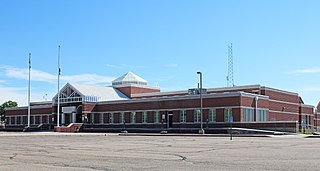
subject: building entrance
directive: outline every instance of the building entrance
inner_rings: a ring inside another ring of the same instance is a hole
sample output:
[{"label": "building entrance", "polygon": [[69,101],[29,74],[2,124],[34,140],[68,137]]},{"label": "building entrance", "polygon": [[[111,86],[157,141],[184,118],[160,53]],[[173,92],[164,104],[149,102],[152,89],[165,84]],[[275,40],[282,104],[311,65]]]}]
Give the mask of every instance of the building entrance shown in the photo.
[{"label": "building entrance", "polygon": [[76,109],[76,121],[74,122],[79,123],[84,123],[84,122],[82,114],[82,105],[79,105]]},{"label": "building entrance", "polygon": [[64,113],[64,125],[69,125],[72,121],[71,114],[69,113]]},{"label": "building entrance", "polygon": [[168,112],[168,128],[172,128],[173,126],[173,113],[172,112]]}]

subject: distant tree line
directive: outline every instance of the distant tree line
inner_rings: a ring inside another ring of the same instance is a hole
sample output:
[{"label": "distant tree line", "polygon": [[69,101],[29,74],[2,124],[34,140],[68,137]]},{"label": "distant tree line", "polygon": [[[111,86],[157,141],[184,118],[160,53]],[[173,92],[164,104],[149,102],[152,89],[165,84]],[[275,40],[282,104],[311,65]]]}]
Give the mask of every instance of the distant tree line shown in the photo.
[{"label": "distant tree line", "polygon": [[5,108],[16,107],[18,106],[17,102],[9,100],[10,101],[4,102],[4,103],[0,105],[0,117],[1,121],[5,121]]}]

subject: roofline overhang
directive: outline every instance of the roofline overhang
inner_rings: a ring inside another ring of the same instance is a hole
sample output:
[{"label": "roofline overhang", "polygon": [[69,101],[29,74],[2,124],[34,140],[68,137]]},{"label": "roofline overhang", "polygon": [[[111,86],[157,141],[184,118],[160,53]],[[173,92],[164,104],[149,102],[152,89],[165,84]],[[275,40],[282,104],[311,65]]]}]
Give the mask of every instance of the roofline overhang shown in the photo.
[{"label": "roofline overhang", "polygon": [[261,89],[273,91],[286,94],[290,95],[299,96],[299,94],[297,93],[292,92],[278,89],[274,88],[266,87],[267,86],[262,86]]},{"label": "roofline overhang", "polygon": [[[261,86],[257,84],[257,85],[238,86],[232,87],[213,88],[209,88],[208,87],[207,92],[222,91],[235,90],[252,89],[260,88]],[[188,90],[181,90],[183,91],[178,91],[162,92],[146,93],[134,94],[133,93],[132,98],[135,98],[147,96],[155,96],[164,95],[181,94],[187,94],[188,92]]]},{"label": "roofline overhang", "polygon": [[[28,106],[22,106],[20,107],[12,107],[3,109],[6,111],[17,110],[24,110],[28,109]],[[41,105],[39,106],[30,106],[31,109],[37,109],[48,108],[52,108],[52,105]]]},{"label": "roofline overhang", "polygon": [[[110,104],[129,103],[146,102],[163,101],[180,100],[199,99],[199,95],[183,95],[181,96],[165,96],[157,97],[141,98],[125,100],[111,101],[104,101],[97,103],[98,105],[103,104]],[[269,96],[259,95],[250,93],[242,92],[226,92],[222,93],[203,94],[202,97],[202,98],[206,99],[207,98],[211,98],[230,97],[241,97],[241,96],[254,98],[257,97],[260,99],[264,99],[268,100],[269,98]]]}]

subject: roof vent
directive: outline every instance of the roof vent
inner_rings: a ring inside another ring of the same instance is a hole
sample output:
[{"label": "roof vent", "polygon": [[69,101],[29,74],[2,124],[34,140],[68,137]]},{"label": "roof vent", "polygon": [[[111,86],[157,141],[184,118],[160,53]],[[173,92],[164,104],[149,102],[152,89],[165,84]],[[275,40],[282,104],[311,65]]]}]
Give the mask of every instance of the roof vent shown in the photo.
[{"label": "roof vent", "polygon": [[[200,89],[196,88],[192,88],[194,89],[189,89],[188,91],[188,95],[199,95],[200,93]],[[202,87],[202,94],[207,94],[207,89],[203,89]]]}]

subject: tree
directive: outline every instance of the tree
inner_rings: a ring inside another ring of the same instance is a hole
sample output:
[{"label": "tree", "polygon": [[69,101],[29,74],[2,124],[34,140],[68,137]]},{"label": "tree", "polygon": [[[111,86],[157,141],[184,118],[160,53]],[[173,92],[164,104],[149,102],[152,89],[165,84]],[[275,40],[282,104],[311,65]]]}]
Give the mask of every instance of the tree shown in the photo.
[{"label": "tree", "polygon": [[18,106],[17,102],[9,100],[10,101],[4,102],[4,103],[0,105],[0,115],[1,121],[4,121],[5,119],[5,108],[16,107]]}]

